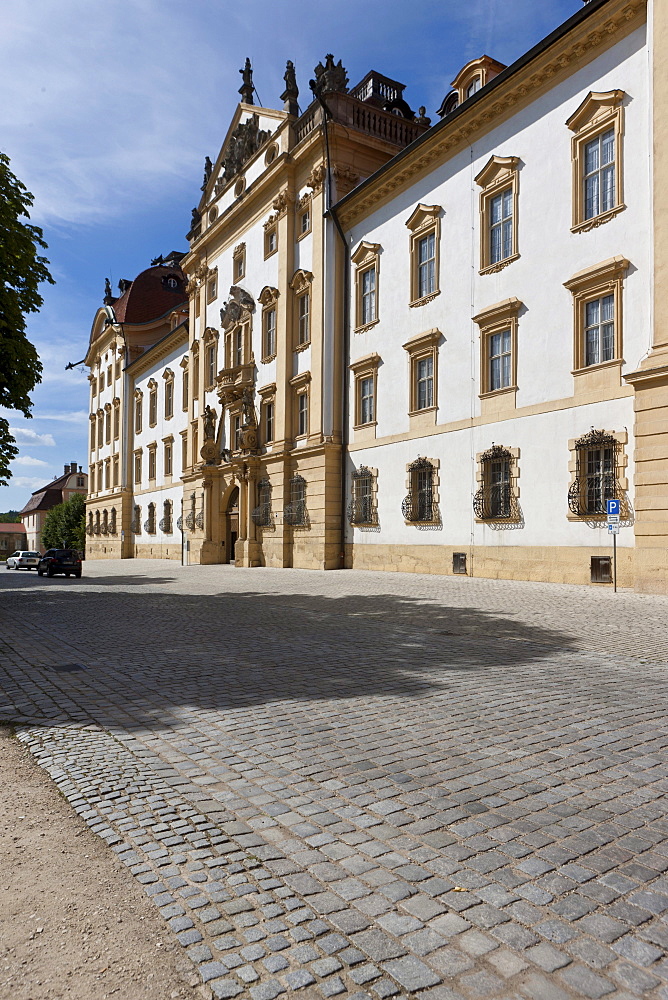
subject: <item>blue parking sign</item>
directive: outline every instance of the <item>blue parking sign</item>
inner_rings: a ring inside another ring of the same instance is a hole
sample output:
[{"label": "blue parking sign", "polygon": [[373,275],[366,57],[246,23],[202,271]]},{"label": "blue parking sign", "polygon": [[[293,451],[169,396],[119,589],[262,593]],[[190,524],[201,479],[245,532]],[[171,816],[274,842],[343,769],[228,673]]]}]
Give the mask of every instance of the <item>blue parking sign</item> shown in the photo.
[{"label": "blue parking sign", "polygon": [[612,515],[619,517],[620,513],[620,499],[606,499],[606,511],[608,516]]}]

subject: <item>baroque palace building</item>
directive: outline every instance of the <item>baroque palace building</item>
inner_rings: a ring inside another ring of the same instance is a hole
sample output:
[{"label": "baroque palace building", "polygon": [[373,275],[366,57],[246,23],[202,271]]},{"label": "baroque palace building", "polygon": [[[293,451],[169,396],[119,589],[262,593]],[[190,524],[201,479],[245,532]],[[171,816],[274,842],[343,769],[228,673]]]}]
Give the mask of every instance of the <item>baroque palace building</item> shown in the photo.
[{"label": "baroque palace building", "polygon": [[293,66],[288,62],[282,111],[254,107],[251,64],[243,70],[242,98],[216,162],[207,159],[201,201],[193,212],[189,252],[156,261],[114,300],[110,288],[94,323],[87,361],[92,371],[89,555],[166,556],[190,562],[329,568],[348,566],[582,583],[610,581],[611,537],[606,526],[606,501],[619,502],[618,575],[620,585],[661,592],[668,590],[668,319],[663,280],[668,272],[667,201],[668,10],[654,0],[589,0],[577,13],[508,68],[484,55],[459,70],[433,124],[404,101],[402,84],[372,72],[350,90],[344,68],[330,56],[316,70],[310,106],[301,114]]}]

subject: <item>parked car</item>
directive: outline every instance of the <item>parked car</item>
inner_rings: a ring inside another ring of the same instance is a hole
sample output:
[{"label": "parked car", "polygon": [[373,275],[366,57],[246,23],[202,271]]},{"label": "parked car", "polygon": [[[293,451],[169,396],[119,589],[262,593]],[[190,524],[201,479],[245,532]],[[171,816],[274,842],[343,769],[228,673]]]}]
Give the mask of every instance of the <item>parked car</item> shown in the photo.
[{"label": "parked car", "polygon": [[23,568],[30,570],[37,567],[41,557],[39,552],[18,550],[6,559],[6,570],[14,569],[16,570]]},{"label": "parked car", "polygon": [[77,550],[67,549],[49,549],[44,554],[39,561],[37,571],[40,578],[45,573],[49,577],[59,574],[63,574],[68,577],[72,575],[77,577],[81,577],[82,569],[81,559]]}]

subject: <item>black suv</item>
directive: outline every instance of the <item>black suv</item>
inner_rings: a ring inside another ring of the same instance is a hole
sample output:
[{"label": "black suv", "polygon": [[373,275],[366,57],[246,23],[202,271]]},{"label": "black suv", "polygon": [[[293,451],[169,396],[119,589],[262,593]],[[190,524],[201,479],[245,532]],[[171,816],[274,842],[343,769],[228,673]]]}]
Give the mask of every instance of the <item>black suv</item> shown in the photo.
[{"label": "black suv", "polygon": [[67,549],[48,549],[41,558],[37,568],[38,576],[43,576],[45,572],[49,578],[57,574],[63,574],[68,577],[72,575],[77,577],[81,577],[82,569],[82,564],[77,550]]}]

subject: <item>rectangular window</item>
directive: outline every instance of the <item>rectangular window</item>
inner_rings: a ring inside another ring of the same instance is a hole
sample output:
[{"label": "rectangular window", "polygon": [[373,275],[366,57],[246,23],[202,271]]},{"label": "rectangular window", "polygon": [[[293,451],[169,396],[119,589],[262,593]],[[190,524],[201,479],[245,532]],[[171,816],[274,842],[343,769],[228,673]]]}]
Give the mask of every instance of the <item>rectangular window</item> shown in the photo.
[{"label": "rectangular window", "polygon": [[181,468],[183,472],[188,466],[187,455],[187,434],[184,433],[181,438]]},{"label": "rectangular window", "polygon": [[234,416],[232,419],[232,432],[233,448],[236,452],[241,449],[241,430],[242,424],[240,416]]},{"label": "rectangular window", "polygon": [[277,349],[276,342],[276,309],[272,308],[265,311],[264,316],[264,358],[269,359],[275,357]]},{"label": "rectangular window", "polygon": [[298,436],[305,436],[308,432],[308,396],[307,392],[303,392],[298,395]]},{"label": "rectangular window", "polygon": [[434,368],[433,355],[426,357],[417,359],[415,365],[416,387],[416,409],[419,410],[429,408],[434,405],[434,389],[433,376]]},{"label": "rectangular window", "polygon": [[265,403],[265,438],[266,442],[273,442],[274,438],[274,417],[275,419],[274,403],[270,401]]},{"label": "rectangular window", "polygon": [[363,272],[361,276],[361,315],[362,325],[370,324],[376,320],[376,268],[372,267]]},{"label": "rectangular window", "polygon": [[310,295],[308,292],[299,297],[298,303],[298,345],[304,345],[309,343],[310,339]]},{"label": "rectangular window", "polygon": [[586,456],[586,474],[585,493],[586,509],[587,513],[598,514],[606,510],[606,500],[615,498],[616,492],[615,452],[613,447],[588,449]]},{"label": "rectangular window", "polygon": [[422,298],[434,293],[436,289],[436,238],[434,232],[418,240],[418,265],[417,269],[418,283],[418,297]]},{"label": "rectangular window", "polygon": [[154,427],[157,422],[157,389],[151,389],[149,396],[149,425]]},{"label": "rectangular window", "polygon": [[277,232],[276,228],[272,228],[265,233],[265,259],[277,251]]},{"label": "rectangular window", "polygon": [[189,373],[188,369],[184,369],[183,375],[182,390],[182,409],[187,411],[189,404]]},{"label": "rectangular window", "polygon": [[99,413],[98,418],[97,426],[98,432],[98,448],[102,447],[103,443],[104,425],[104,417],[102,413]]},{"label": "rectangular window", "polygon": [[137,452],[135,455],[134,468],[134,480],[135,484],[141,484],[142,474],[142,459],[141,452]]},{"label": "rectangular window", "polygon": [[374,386],[375,380],[373,376],[362,377],[358,381],[358,386],[359,398],[358,402],[359,410],[359,420],[360,424],[368,424],[374,422],[375,418],[375,399]]},{"label": "rectangular window", "polygon": [[171,442],[166,442],[164,446],[164,472],[165,476],[172,476],[172,446]]},{"label": "rectangular window", "polygon": [[215,383],[216,373],[216,344],[212,344],[207,347],[206,361],[207,369],[207,384],[209,387],[213,387]]},{"label": "rectangular window", "polygon": [[173,379],[169,378],[165,383],[165,418],[170,419],[173,415],[173,409],[174,387]]},{"label": "rectangular window", "polygon": [[111,441],[111,411],[106,409],[105,416],[105,440],[108,445]]},{"label": "rectangular window", "polygon": [[611,128],[586,144],[584,148],[584,197],[585,219],[591,219],[615,207],[615,129]]},{"label": "rectangular window", "polygon": [[148,478],[152,481],[156,479],[156,452],[155,448],[150,448],[148,454]]},{"label": "rectangular window", "polygon": [[120,359],[118,359],[115,364],[115,378],[119,380],[121,373],[121,363]]},{"label": "rectangular window", "polygon": [[91,494],[96,492],[96,487],[95,466],[91,465],[89,468],[89,485]]},{"label": "rectangular window", "polygon": [[585,367],[613,359],[615,355],[614,312],[614,295],[609,295],[585,303]]},{"label": "rectangular window", "polygon": [[111,484],[111,463],[108,458],[105,462],[105,468],[104,466],[105,474],[105,488],[110,490]]},{"label": "rectangular window", "polygon": [[120,405],[114,405],[113,418],[113,436],[116,441],[119,438],[120,428]]},{"label": "rectangular window", "polygon": [[512,384],[512,339],[510,330],[505,330],[491,335],[487,338],[489,347],[489,392],[508,387]]},{"label": "rectangular window", "polygon": [[116,487],[119,485],[119,459],[116,455],[113,460],[113,486]]},{"label": "rectangular window", "polygon": [[513,192],[511,187],[490,199],[489,208],[490,238],[490,263],[494,264],[513,256]]},{"label": "rectangular window", "polygon": [[135,400],[135,432],[140,433],[142,429],[142,396],[137,396]]},{"label": "rectangular window", "polygon": [[309,232],[311,227],[310,220],[310,210],[306,209],[300,216],[300,235],[304,235]]},{"label": "rectangular window", "polygon": [[99,390],[101,393],[104,389],[105,385],[105,381],[104,372],[102,371],[99,376]]}]

